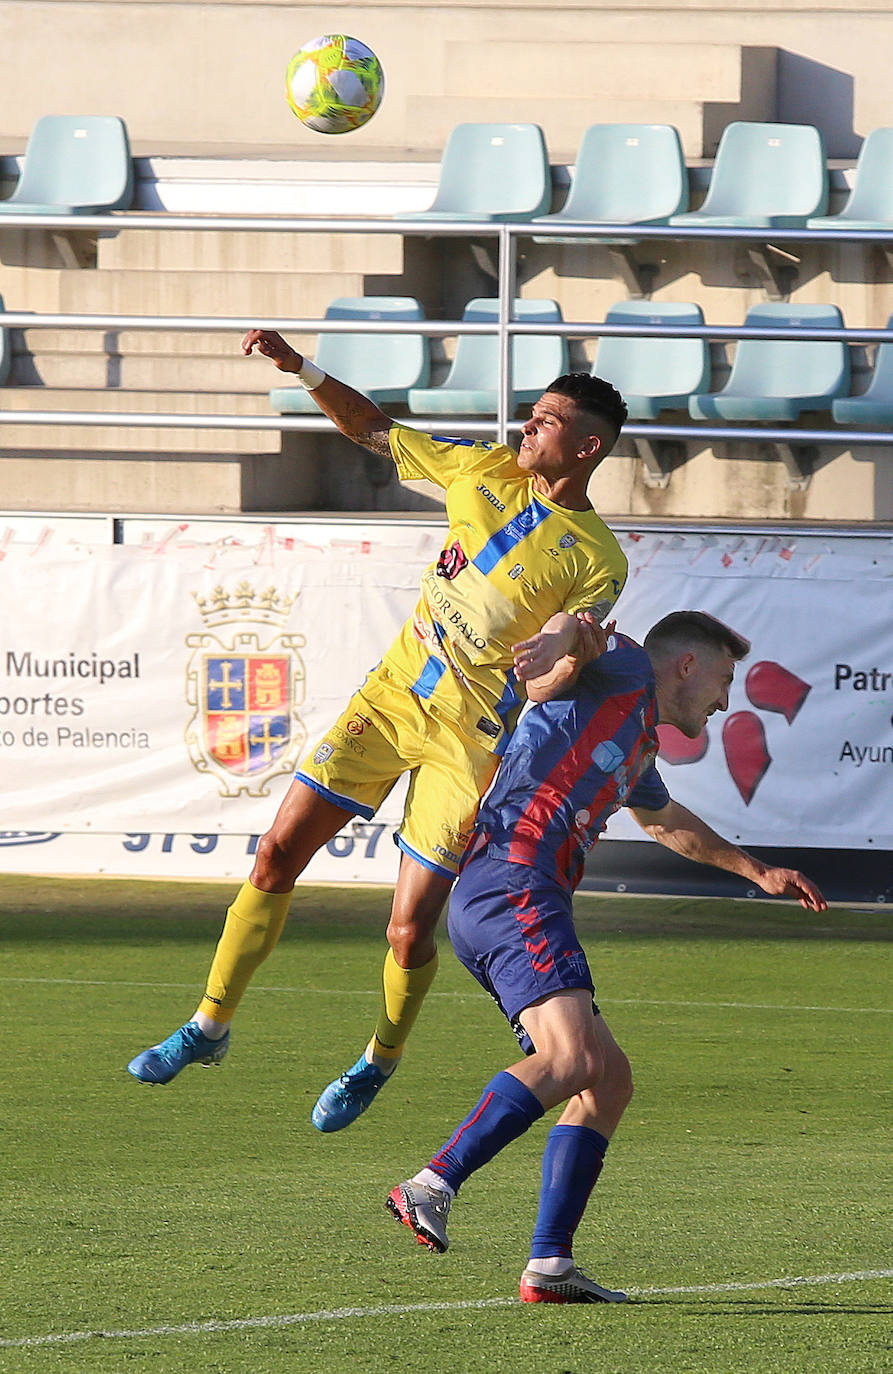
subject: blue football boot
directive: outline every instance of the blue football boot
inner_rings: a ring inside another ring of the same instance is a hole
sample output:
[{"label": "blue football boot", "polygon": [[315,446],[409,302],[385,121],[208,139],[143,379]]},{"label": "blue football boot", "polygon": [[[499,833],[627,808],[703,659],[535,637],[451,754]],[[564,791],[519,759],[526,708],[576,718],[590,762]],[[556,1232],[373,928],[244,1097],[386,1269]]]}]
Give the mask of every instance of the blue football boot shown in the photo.
[{"label": "blue football boot", "polygon": [[205,1036],[196,1022],[190,1021],[178,1029],[162,1042],[141,1052],[127,1066],[128,1072],[140,1081],[149,1084],[167,1084],[186,1066],[196,1062],[206,1066],[220,1064],[229,1047],[230,1031],[226,1031],[222,1038],[213,1040]]},{"label": "blue football boot", "polygon": [[386,1075],[367,1059],[364,1053],[353,1066],[326,1087],[321,1094],[311,1114],[311,1122],[321,1132],[335,1132],[348,1126],[369,1107],[376,1096],[391,1075]]}]

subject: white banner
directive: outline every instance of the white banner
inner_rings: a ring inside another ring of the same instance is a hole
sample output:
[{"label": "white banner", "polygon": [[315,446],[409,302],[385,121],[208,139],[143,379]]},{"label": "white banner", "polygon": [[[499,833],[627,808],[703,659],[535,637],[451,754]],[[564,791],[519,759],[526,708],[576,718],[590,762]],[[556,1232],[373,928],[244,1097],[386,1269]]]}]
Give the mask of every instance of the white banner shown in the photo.
[{"label": "white banner", "polygon": [[[389,524],[345,534],[345,525],[222,525],[220,531],[142,521],[141,541],[112,546],[74,545],[61,538],[9,539],[0,550],[0,868],[7,871],[135,874],[221,878],[246,876],[258,835],[268,828],[297,762],[325,731],[414,605],[420,571],[440,548],[442,525]],[[666,737],[661,771],[672,794],[725,834],[746,845],[880,849],[893,848],[893,555],[879,538],[647,533],[622,535],[632,574],[617,608],[618,626],[638,639],[664,613],[685,607],[708,609],[753,641],[752,653],[738,668],[727,716],[714,716],[700,742]],[[401,786],[372,823],[354,822],[312,862],[307,880],[392,882],[397,868],[392,836],[402,806]],[[609,837],[644,838],[622,812],[611,823]]]}]

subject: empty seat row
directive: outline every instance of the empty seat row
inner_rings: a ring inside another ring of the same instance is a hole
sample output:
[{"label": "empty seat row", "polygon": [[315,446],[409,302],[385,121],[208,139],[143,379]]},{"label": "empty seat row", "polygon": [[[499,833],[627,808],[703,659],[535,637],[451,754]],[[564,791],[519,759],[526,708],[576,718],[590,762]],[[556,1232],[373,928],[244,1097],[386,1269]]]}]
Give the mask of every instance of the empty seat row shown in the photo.
[{"label": "empty seat row", "polygon": [[[870,384],[865,394],[850,396],[850,350],[844,340],[772,339],[743,338],[737,344],[728,377],[718,391],[710,391],[711,365],[707,338],[666,335],[609,334],[599,338],[591,371],[611,381],[625,398],[632,420],[656,419],[663,410],[687,409],[693,418],[713,421],[791,422],[807,411],[830,411],[838,424],[884,428],[893,425],[893,342],[879,345]],[[441,386],[430,386],[430,356],[427,335],[401,332],[321,332],[315,358],[319,365],[382,405],[402,403],[415,415],[493,415],[497,412],[499,347],[496,333],[459,335],[449,372]],[[558,334],[523,334],[512,339],[510,413],[534,402],[556,377],[569,369],[567,340]],[[669,329],[706,326],[701,306],[690,302],[623,301],[609,309],[604,320],[608,326],[665,326]],[[831,305],[766,303],[750,308],[743,324],[750,329],[844,329],[840,308]],[[326,311],[326,320],[418,322],[425,318],[418,300],[404,297],[337,298]],[[558,324],[563,317],[555,300],[518,299],[514,304],[514,318],[525,323]],[[313,397],[300,387],[280,387],[269,392],[273,409],[282,414],[318,413]],[[498,318],[499,301],[480,297],[467,304],[462,321],[494,323]]]},{"label": "empty seat row", "polygon": [[[381,404],[404,402],[414,414],[493,415],[497,409],[498,339],[495,333],[460,335],[449,371],[443,385],[430,387],[429,339],[421,334],[383,333],[321,333],[315,355],[316,364]],[[514,339],[512,358],[512,414],[521,405],[534,403],[551,380],[568,370],[567,340],[559,335],[529,335]],[[338,298],[326,309],[325,320],[362,320],[419,321],[425,317],[418,301],[407,297]],[[514,303],[515,318],[526,323],[561,323],[561,310],[554,300],[517,299]],[[283,387],[270,391],[271,406],[280,413],[315,413],[319,408],[303,388]],[[462,315],[464,323],[495,323],[499,316],[499,301],[480,297],[469,302]]]},{"label": "empty seat row", "polygon": [[[699,210],[689,210],[688,175],[678,131],[668,124],[592,124],[583,135],[568,196],[562,208],[551,214],[552,177],[545,137],[539,125],[526,123],[461,123],[451,131],[444,149],[435,199],[427,210],[395,216],[402,220],[528,221],[551,229],[572,225],[649,225],[884,230],[893,226],[893,126],[873,129],[864,140],[850,197],[839,214],[826,216],[829,180],[822,135],[811,125],[738,121],[728,124],[720,139],[706,197]],[[135,189],[127,127],[118,117],[46,115],[37,121],[27,143],[23,170],[11,196],[0,204],[0,213],[94,213],[129,208]]]},{"label": "empty seat row", "polygon": [[690,211],[688,175],[677,129],[663,124],[594,124],[583,134],[566,203],[557,211],[547,214],[551,199],[551,173],[543,130],[535,124],[459,124],[452,130],[444,150],[436,196],[429,209],[395,217],[406,220],[528,221],[542,227],[599,225],[701,227],[847,229],[883,230],[893,228],[893,127],[876,128],[865,139],[857,165],[852,192],[840,213],[828,217],[829,177],[822,134],[812,125],[738,121],[729,124],[721,135],[704,204]]}]

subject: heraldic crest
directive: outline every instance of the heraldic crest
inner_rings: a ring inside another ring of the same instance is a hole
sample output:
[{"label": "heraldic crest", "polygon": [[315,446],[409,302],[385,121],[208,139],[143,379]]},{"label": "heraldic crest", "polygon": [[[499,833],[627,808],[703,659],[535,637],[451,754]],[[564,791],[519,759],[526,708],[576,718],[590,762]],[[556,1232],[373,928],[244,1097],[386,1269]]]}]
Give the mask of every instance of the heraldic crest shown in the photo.
[{"label": "heraldic crest", "polygon": [[270,780],[293,770],[307,733],[296,711],[304,696],[304,669],[297,650],[305,644],[304,636],[284,633],[296,596],[281,595],[271,586],[259,592],[245,580],[230,591],[219,585],[207,597],[193,593],[206,630],[186,637],[186,645],[193,651],[187,665],[186,702],[195,709],[186,729],[186,746],[195,769],[215,774],[223,797],[268,795]]}]

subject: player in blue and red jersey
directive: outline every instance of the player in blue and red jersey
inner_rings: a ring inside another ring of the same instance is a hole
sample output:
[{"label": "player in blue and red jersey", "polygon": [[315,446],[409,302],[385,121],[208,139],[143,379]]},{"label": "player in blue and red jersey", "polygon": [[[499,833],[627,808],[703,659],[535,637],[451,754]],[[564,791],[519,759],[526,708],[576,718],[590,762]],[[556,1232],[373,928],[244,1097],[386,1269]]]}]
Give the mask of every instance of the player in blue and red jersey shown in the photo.
[{"label": "player in blue and red jersey", "polygon": [[682,855],[741,875],[771,894],[796,898],[806,909],[823,910],[827,904],[816,886],[798,871],[769,866],[724,839],[670,796],[655,767],[658,721],[672,724],[693,739],[712,713],[726,710],[735,665],[749,650],[748,641],[706,613],[686,610],[668,615],[652,628],[641,647],[623,634],[604,632],[592,616],[581,616],[586,627],[580,647],[527,687],[537,703],[520,721],[479,818],[450,901],[449,930],[456,955],[499,1004],[527,1057],[491,1079],[473,1110],[420,1173],[392,1190],[386,1205],[429,1249],[447,1250],[446,1223],[452,1198],[466,1179],[555,1105],[568,1103],[548,1137],[543,1159],[540,1201],[528,1264],[520,1281],[521,1300],[528,1302],[620,1302],[626,1294],[603,1288],[575,1267],[571,1244],[614,1132],[633,1093],[630,1065],[595,1004],[593,978],[574,926],[571,904],[588,849],[597,841],[611,814],[625,804],[648,833]]}]

